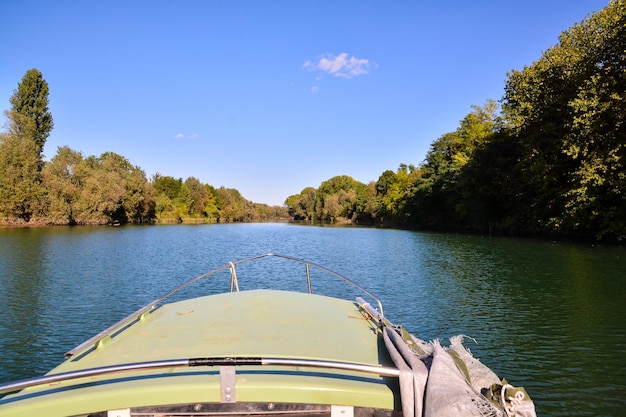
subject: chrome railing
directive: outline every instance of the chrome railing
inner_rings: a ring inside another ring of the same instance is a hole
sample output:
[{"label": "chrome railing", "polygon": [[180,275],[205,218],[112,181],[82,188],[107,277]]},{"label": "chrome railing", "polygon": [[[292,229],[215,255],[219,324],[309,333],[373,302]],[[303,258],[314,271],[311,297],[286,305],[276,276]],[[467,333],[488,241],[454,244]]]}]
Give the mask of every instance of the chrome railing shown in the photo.
[{"label": "chrome railing", "polygon": [[390,377],[398,377],[400,372],[397,368],[348,362],[328,361],[292,358],[227,357],[209,357],[205,358],[173,359],[113,365],[55,374],[47,375],[0,385],[0,395],[32,387],[89,377],[107,375],[136,370],[153,370],[167,368],[191,367],[252,366],[273,366],[304,367],[334,370],[344,370]]}]

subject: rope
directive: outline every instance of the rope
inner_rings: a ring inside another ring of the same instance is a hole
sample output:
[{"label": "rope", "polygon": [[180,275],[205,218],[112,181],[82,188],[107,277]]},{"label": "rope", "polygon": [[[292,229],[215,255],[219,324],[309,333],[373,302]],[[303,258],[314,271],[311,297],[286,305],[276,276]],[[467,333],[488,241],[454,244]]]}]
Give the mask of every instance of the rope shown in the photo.
[{"label": "rope", "polygon": [[[524,392],[518,391],[513,395],[515,396],[510,396],[505,399],[505,393],[507,389],[513,389],[514,387],[509,384],[504,384],[501,389],[501,403],[508,417],[514,416],[515,412],[515,408],[521,404],[525,397]],[[506,405],[506,400],[510,401],[510,405]]]}]

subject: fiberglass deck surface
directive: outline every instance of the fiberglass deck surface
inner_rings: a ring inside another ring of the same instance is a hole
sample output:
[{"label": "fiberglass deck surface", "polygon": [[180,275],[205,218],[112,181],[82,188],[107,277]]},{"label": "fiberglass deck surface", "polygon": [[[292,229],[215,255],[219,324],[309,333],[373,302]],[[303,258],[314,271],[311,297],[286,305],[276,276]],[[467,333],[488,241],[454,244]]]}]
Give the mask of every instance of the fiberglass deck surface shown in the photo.
[{"label": "fiberglass deck surface", "polygon": [[[209,296],[165,305],[117,334],[101,346],[70,358],[50,373],[57,373],[118,364],[159,360],[205,357],[263,357],[295,358],[353,362],[371,365],[379,365],[378,340],[374,327],[360,312],[353,302],[315,295],[267,290],[255,290]],[[0,400],[2,415],[21,417],[40,415],[56,416],[86,414],[97,411],[162,404],[220,403],[220,371],[216,368],[198,367],[128,372],[113,375],[92,377],[24,390],[14,396]],[[376,375],[327,369],[267,366],[241,366],[236,369],[235,395],[238,402],[274,402],[347,405],[387,409],[394,409],[394,395],[383,378]]]},{"label": "fiberglass deck surface", "polygon": [[352,302],[316,295],[266,290],[256,290],[216,295],[165,305],[152,313],[146,319],[135,324],[106,342],[103,346],[64,364],[58,371],[66,371],[78,368],[103,366],[113,364],[166,359],[178,359],[196,357],[244,356],[318,359],[378,364],[378,352],[374,330]]}]

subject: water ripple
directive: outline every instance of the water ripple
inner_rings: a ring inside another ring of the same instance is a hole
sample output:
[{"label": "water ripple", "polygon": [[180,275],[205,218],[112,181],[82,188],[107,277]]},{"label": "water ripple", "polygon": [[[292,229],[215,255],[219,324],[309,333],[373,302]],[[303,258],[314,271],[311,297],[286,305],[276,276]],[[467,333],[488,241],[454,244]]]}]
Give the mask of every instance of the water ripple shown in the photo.
[{"label": "water ripple", "polygon": [[[309,227],[280,224],[89,228],[0,229],[0,382],[41,374],[62,360],[62,353],[185,280],[230,261],[267,252],[283,253],[320,263],[361,283],[382,299],[388,317],[425,339],[446,338],[459,333],[472,337],[465,342],[474,354],[515,385],[524,385],[535,401],[539,416],[622,416],[626,400],[626,375],[622,361],[626,354],[626,266],[623,248],[606,248],[511,239],[487,239],[478,237],[350,227]],[[341,295],[346,289],[314,275],[314,289]],[[192,294],[223,290],[216,280],[190,290]],[[270,268],[261,267],[253,271],[268,285],[276,284]],[[242,268],[242,285],[249,285]]]}]

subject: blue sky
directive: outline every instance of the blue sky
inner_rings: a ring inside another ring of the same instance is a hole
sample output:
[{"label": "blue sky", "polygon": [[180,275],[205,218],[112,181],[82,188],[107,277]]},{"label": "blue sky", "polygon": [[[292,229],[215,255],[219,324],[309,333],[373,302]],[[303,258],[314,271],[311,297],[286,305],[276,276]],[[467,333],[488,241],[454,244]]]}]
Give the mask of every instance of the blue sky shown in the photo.
[{"label": "blue sky", "polygon": [[56,125],[43,150],[49,160],[60,146],[67,146],[88,156],[110,151],[120,154],[152,176],[156,172],[178,178],[195,177],[207,184],[238,189],[248,201],[282,205],[286,197],[337,175],[348,175],[367,184],[388,169],[396,170],[400,163],[420,165],[431,143],[443,134],[455,130],[474,105],[502,97],[507,71],[529,65],[557,41],[560,33],[608,4],[608,0],[365,1],[235,1],[23,1],[0,0],[0,109],[9,109],[9,99],[27,69],[40,69],[50,88],[50,109]]}]

